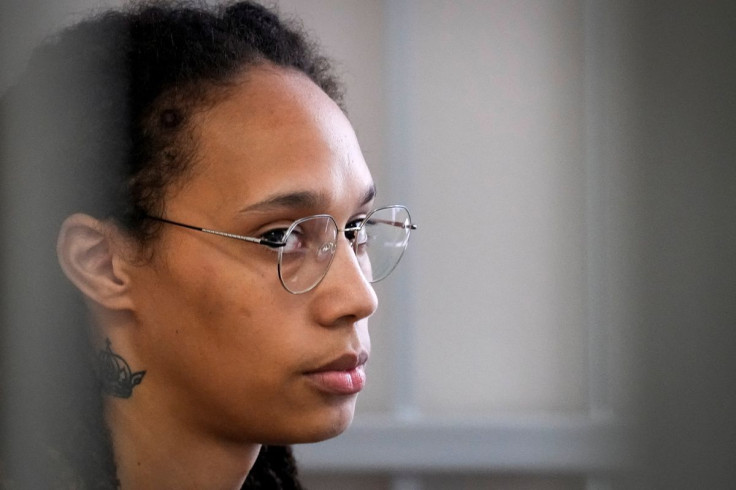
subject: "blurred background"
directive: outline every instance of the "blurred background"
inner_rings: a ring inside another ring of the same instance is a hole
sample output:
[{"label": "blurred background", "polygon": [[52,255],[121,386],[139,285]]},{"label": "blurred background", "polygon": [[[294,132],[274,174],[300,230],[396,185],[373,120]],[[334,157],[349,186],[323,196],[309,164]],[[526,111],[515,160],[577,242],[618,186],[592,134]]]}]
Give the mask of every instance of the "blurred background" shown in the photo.
[{"label": "blurred background", "polygon": [[[373,351],[367,383],[353,427],[336,440],[297,448],[306,484],[313,489],[437,490],[444,489],[727,489],[736,481],[736,107],[736,3],[731,1],[473,0],[282,0],[269,2],[287,16],[299,18],[333,59],[346,85],[348,111],[379,187],[378,202],[408,204],[419,227],[399,271],[378,287],[381,309],[372,322]],[[2,0],[0,23],[0,91],[20,75],[34,45],[58,29],[116,2],[93,0]]]}]

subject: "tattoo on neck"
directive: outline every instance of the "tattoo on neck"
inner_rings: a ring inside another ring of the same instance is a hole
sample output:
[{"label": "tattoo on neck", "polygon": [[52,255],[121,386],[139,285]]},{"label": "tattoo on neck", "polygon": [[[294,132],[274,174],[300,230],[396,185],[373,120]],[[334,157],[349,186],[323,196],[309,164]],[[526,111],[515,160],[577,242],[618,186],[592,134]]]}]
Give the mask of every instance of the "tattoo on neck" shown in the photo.
[{"label": "tattoo on neck", "polygon": [[146,371],[140,371],[133,373],[128,364],[120,355],[112,351],[111,346],[111,342],[108,337],[106,340],[106,349],[99,352],[97,358],[98,364],[97,368],[100,381],[101,381],[103,393],[113,396],[123,398],[127,398],[131,397],[133,388],[137,385],[141,383]]}]

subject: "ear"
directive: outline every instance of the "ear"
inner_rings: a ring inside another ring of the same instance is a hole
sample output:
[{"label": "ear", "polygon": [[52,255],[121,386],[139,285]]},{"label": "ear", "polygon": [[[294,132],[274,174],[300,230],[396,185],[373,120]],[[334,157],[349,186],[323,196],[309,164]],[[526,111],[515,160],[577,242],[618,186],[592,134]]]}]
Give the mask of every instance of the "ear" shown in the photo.
[{"label": "ear", "polygon": [[124,250],[125,244],[120,232],[113,224],[106,223],[84,214],[75,214],[68,217],[62,224],[57,243],[57,253],[60,264],[67,277],[85,296],[108,309],[118,310],[133,308],[129,293],[130,282],[123,266],[125,262],[121,254]]}]

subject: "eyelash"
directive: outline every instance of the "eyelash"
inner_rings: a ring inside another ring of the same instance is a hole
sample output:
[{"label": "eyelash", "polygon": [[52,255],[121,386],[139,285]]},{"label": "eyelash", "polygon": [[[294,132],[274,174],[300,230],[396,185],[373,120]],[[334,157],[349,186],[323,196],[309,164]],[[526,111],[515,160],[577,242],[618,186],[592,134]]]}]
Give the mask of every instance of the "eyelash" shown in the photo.
[{"label": "eyelash", "polygon": [[[288,229],[288,225],[287,227],[279,227],[268,230],[261,234],[259,237],[268,241],[277,242],[283,242],[284,237]],[[345,226],[346,229],[352,228],[358,226],[366,217],[362,217],[360,218],[355,218],[347,222]]]}]

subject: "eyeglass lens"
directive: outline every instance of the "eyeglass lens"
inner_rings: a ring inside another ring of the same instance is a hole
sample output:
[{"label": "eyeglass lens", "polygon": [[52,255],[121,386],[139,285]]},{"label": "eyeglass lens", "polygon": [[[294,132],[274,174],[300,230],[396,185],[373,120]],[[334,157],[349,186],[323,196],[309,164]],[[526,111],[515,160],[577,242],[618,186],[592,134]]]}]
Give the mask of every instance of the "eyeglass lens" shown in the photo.
[{"label": "eyeglass lens", "polygon": [[[338,227],[330,215],[318,215],[297,220],[286,232],[286,245],[279,250],[279,275],[282,283],[287,290],[296,294],[306,292],[314,288],[325,276],[332,262],[337,246]],[[363,273],[369,282],[377,282],[389,275],[396,266],[404,253],[410,233],[411,219],[407,209],[402,206],[390,206],[375,210],[364,219],[358,230],[348,231],[348,235]]]},{"label": "eyeglass lens", "polygon": [[399,262],[405,250],[408,241],[410,230],[410,217],[406,208],[398,206],[393,206],[377,209],[365,219],[361,228],[358,232],[353,245],[361,267],[369,282],[376,282],[382,280],[390,274]]},{"label": "eyeglass lens", "polygon": [[284,286],[289,291],[296,294],[308,291],[317,285],[325,275],[332,261],[336,247],[338,229],[332,217],[327,215],[320,215],[301,219],[293,223],[287,232],[285,240],[287,244],[279,250],[279,275]]}]

